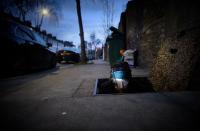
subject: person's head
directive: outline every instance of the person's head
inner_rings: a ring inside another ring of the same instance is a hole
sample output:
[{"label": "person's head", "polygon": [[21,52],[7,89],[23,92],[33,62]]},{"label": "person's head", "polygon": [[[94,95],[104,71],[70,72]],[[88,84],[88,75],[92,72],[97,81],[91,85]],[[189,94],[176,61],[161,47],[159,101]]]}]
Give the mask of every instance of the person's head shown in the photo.
[{"label": "person's head", "polygon": [[120,49],[120,55],[123,55],[125,51],[125,49]]}]

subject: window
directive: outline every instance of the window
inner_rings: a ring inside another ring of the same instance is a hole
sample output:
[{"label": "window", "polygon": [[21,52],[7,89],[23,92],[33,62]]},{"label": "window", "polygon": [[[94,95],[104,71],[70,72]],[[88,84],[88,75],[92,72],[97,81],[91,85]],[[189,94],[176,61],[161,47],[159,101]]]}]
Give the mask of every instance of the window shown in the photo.
[{"label": "window", "polygon": [[36,40],[38,43],[39,44],[46,47],[47,46],[45,41],[44,40],[38,33],[33,31],[34,36]]},{"label": "window", "polygon": [[29,31],[24,28],[19,26],[18,26],[15,31],[15,35],[26,40],[31,41],[33,40],[33,38],[30,33],[27,32]]}]

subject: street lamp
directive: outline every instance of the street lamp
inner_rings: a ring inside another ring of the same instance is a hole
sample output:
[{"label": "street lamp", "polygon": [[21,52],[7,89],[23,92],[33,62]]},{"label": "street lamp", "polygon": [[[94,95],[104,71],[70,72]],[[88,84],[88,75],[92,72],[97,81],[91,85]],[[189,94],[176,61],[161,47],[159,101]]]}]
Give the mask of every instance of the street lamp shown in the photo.
[{"label": "street lamp", "polygon": [[49,14],[49,10],[46,8],[41,9],[41,12],[40,12],[42,16],[41,19],[39,27],[40,30],[43,20],[44,16],[48,16]]},{"label": "street lamp", "polygon": [[41,15],[47,16],[49,14],[49,10],[47,8],[43,8],[41,13],[43,14]]}]

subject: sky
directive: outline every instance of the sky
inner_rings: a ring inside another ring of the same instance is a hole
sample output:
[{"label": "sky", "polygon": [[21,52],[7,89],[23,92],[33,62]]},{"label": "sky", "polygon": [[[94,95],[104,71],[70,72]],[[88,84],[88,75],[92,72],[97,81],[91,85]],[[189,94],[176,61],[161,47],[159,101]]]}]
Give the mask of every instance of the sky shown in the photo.
[{"label": "sky", "polygon": [[[60,13],[59,18],[57,23],[53,22],[51,22],[49,16],[45,18],[44,19],[43,23],[42,28],[43,29],[47,30],[48,33],[51,33],[59,39],[62,40],[72,41],[74,45],[78,46],[80,43],[79,30],[78,19],[76,9],[76,5],[75,0],[58,0],[61,1],[57,4],[61,4],[57,7],[60,9],[58,9]],[[98,38],[102,41],[104,41],[103,26],[104,22],[103,21],[103,10],[101,0],[81,0],[81,7],[83,24],[85,40],[90,41],[89,37],[91,33],[95,32],[97,38]],[[121,11],[122,13],[125,9],[128,0],[115,0],[114,7],[114,20],[113,25],[118,28],[118,24],[120,20]]]}]

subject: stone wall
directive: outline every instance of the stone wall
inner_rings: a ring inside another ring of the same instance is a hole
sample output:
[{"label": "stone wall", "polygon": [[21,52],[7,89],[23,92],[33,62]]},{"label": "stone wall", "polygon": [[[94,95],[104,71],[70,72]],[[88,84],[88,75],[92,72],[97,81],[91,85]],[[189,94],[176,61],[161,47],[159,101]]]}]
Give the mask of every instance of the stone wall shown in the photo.
[{"label": "stone wall", "polygon": [[150,79],[153,85],[156,90],[183,90],[187,88],[193,88],[192,85],[194,85],[194,79],[199,79],[196,81],[200,80],[197,76],[196,77],[194,72],[199,71],[199,65],[198,61],[200,60],[200,45],[199,41],[200,31],[200,18],[198,12],[200,11],[197,2],[193,1],[189,2],[185,0],[180,1],[176,0],[170,0],[166,3],[166,7],[164,17],[164,32],[165,36],[163,41],[161,43],[157,56],[154,61],[151,73]]},{"label": "stone wall", "polygon": [[177,90],[182,90],[188,88],[189,80],[194,79],[194,75],[192,75],[196,63],[199,59],[199,54],[200,50],[199,43],[199,29],[196,30],[188,31],[185,35],[178,39],[176,35],[169,37],[162,42],[157,56],[153,64],[153,69],[152,67],[150,79],[153,85],[156,90],[168,90],[172,91]]},{"label": "stone wall", "polygon": [[187,0],[134,0],[128,2],[127,7],[125,14],[126,18],[126,26],[122,30],[126,30],[126,40],[127,48],[134,49],[138,49],[139,55],[139,66],[141,66],[149,68],[151,72],[149,78],[153,85],[156,90],[181,90],[194,87],[194,83],[198,83],[200,86],[200,77],[198,77],[200,69],[200,45],[199,41],[200,31],[200,18],[199,14],[200,10],[198,2],[194,0],[189,1]]},{"label": "stone wall", "polygon": [[126,43],[127,49],[133,49],[138,48],[139,42],[139,35],[140,35],[143,23],[143,18],[142,20],[143,14],[142,4],[141,1],[137,0],[133,0],[135,1],[129,1],[127,5],[126,14],[126,29],[124,29],[126,32]]},{"label": "stone wall", "polygon": [[126,32],[126,12],[122,12],[120,17],[120,21],[118,27],[119,31],[123,33],[124,35]]},{"label": "stone wall", "polygon": [[140,54],[138,59],[139,61],[139,65],[150,68],[152,67],[152,64],[154,59],[157,55],[157,53],[160,47],[161,42],[164,38],[165,36],[164,31],[165,33],[164,22],[164,17],[165,5],[162,1],[158,0],[145,0],[147,1],[143,1],[143,10],[144,8],[143,17],[143,22],[142,33],[140,36],[140,40],[138,48],[139,54]]},{"label": "stone wall", "polygon": [[153,60],[156,56],[159,48],[159,44],[157,43],[160,43],[162,37],[164,37],[164,28],[163,21],[165,5],[162,1],[158,0],[135,0],[133,1],[129,1],[127,5],[127,8],[125,12],[126,16],[126,24],[125,29],[121,29],[122,26],[120,26],[121,31],[122,30],[126,30],[126,44],[128,49],[137,49],[139,54],[138,63],[139,65],[144,67],[148,67],[148,68],[152,66],[152,64],[151,64]]}]

